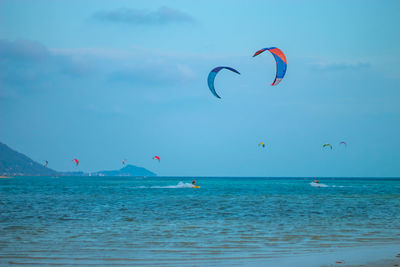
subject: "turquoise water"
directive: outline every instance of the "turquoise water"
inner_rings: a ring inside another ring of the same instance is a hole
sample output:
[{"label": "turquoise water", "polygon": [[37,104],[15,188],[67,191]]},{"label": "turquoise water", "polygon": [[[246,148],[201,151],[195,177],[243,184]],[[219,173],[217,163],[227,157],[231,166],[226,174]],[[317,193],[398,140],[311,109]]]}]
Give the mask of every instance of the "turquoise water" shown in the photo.
[{"label": "turquoise water", "polygon": [[320,179],[320,188],[311,183],[313,179],[221,178],[195,178],[200,189],[189,188],[193,177],[143,178],[101,177],[19,177],[10,179],[0,179],[0,264],[21,263],[39,264],[118,265],[217,265],[232,264],[245,265],[252,262],[260,262],[296,256],[315,255],[358,247],[400,244],[400,179]]}]

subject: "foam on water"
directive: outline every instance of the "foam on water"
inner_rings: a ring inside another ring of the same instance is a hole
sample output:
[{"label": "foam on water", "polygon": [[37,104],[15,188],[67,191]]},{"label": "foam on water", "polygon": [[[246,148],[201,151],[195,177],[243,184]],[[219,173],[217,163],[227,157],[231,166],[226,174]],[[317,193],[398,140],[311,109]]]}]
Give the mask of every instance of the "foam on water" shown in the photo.
[{"label": "foam on water", "polygon": [[314,187],[330,187],[327,185],[322,183],[318,183],[312,182],[309,184]]},{"label": "foam on water", "polygon": [[340,188],[349,187],[353,187],[351,186],[335,185],[329,185],[321,183],[318,183],[312,182],[309,184],[313,187],[320,187],[318,188],[325,187]]},{"label": "foam on water", "polygon": [[190,183],[183,183],[181,180],[177,185],[161,186],[151,186],[151,188],[191,188],[194,186]]},{"label": "foam on water", "polygon": [[163,185],[145,186],[137,186],[131,187],[129,188],[138,189],[157,189],[164,188],[168,189],[183,188],[193,188],[193,185],[190,183],[185,183],[181,181],[178,184],[174,185],[169,185],[161,186]]}]

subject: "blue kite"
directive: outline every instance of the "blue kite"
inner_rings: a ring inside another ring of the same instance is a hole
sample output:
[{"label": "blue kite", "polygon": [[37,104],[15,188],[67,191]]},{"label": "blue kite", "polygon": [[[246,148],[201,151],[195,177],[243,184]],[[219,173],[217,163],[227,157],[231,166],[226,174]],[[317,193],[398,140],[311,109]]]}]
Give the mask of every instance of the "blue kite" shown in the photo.
[{"label": "blue kite", "polygon": [[216,92],[215,90],[214,83],[215,78],[218,72],[223,69],[227,69],[240,75],[240,73],[236,70],[230,67],[222,66],[220,66],[215,68],[209,73],[208,78],[208,86],[213,95],[217,97],[217,98],[221,98]]}]

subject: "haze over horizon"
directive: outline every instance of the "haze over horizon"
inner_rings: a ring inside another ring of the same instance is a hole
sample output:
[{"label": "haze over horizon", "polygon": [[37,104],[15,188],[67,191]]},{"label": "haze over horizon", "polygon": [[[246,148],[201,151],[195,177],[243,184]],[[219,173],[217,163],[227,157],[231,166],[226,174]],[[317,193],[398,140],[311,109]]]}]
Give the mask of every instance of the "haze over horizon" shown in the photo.
[{"label": "haze over horizon", "polygon": [[[400,177],[400,50],[399,45],[400,1],[316,1],[254,1],[250,3],[239,1],[98,1],[0,0],[0,141],[39,162],[49,160],[49,167],[61,171],[77,170],[86,172],[121,168],[123,158],[130,164],[143,167],[162,176],[201,176]],[[278,86],[270,87],[275,75],[275,61],[268,52],[253,58],[254,52],[261,48],[277,46],[285,53],[288,63],[287,75]],[[207,73],[216,66],[229,66],[238,70],[242,75],[221,71],[214,82],[221,100],[213,96],[207,86]],[[321,148],[325,142],[333,145],[332,151]],[[74,167],[72,158],[80,158],[79,169]],[[347,141],[348,147],[338,145],[340,141]],[[267,145],[264,149],[257,146],[261,141]],[[160,155],[160,163],[151,158]]]}]

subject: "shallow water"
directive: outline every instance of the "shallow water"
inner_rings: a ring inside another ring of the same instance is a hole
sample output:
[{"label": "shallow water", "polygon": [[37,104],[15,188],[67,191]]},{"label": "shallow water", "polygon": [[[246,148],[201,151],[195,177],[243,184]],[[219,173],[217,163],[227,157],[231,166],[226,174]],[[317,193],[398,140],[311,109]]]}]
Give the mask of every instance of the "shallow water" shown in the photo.
[{"label": "shallow water", "polygon": [[400,179],[318,179],[326,186],[319,187],[312,183],[312,179],[222,178],[195,178],[200,189],[189,188],[192,177],[145,178],[101,177],[19,177],[0,180],[0,264],[14,263],[100,265],[176,265],[181,264],[210,265],[232,263],[241,263],[285,257],[309,255],[332,252],[348,247],[354,248],[368,246],[400,244]]}]

